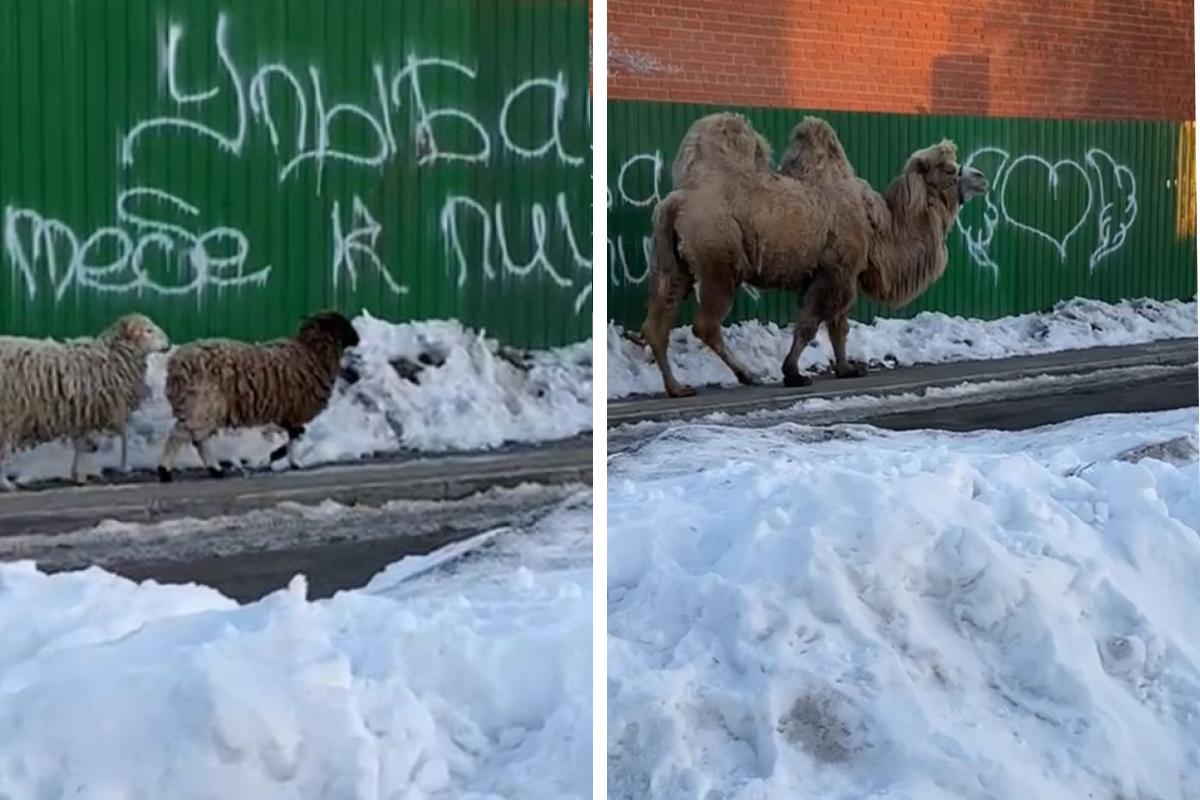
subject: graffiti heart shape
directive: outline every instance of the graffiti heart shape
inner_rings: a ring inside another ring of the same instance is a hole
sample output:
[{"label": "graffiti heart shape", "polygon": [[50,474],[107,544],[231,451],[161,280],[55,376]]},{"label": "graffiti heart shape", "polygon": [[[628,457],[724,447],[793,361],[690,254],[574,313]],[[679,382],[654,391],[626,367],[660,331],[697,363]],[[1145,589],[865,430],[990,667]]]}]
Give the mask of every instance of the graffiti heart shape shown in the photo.
[{"label": "graffiti heart shape", "polygon": [[[1059,253],[1061,261],[1066,261],[1068,243],[1085,225],[1092,211],[1093,201],[1091,183],[1086,169],[1073,160],[1065,159],[1052,163],[1038,156],[1030,155],[1023,155],[1012,161],[1003,178],[1003,183],[998,192],[1001,212],[1011,225],[1046,240],[1055,246]],[[1087,205],[1077,220],[1061,239],[1033,225],[1019,221],[1012,213],[1007,202],[1007,194],[1012,176],[1022,164],[1037,165],[1044,169],[1047,175],[1047,184],[1056,203],[1059,199],[1058,190],[1063,175],[1072,170],[1079,173],[1087,190]]]}]

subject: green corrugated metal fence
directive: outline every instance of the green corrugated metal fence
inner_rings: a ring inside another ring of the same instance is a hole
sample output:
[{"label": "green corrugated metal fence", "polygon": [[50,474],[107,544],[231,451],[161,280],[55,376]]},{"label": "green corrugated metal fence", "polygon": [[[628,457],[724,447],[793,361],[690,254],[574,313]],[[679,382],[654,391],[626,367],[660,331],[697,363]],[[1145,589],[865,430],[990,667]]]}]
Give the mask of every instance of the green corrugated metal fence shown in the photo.
[{"label": "green corrugated metal fence", "polygon": [[156,317],[176,340],[217,334],[256,339],[290,332],[300,315],[328,306],[400,320],[451,316],[519,345],[540,346],[588,337],[591,305],[591,157],[587,4],[576,0],[259,0],[219,5],[207,0],[0,0],[0,198],[4,219],[0,267],[0,332],[63,336],[92,333],[120,313],[138,309]]},{"label": "green corrugated metal fence", "polygon": [[[1081,296],[1112,301],[1124,298],[1192,298],[1197,288],[1194,124],[1183,123],[1049,121],[815,112],[834,125],[858,174],[881,191],[900,170],[911,152],[949,137],[957,143],[961,162],[985,171],[992,185],[988,195],[967,205],[948,238],[950,260],[946,275],[924,295],[902,310],[883,309],[861,300],[855,317],[909,316],[928,309],[984,319],[1046,309],[1059,299]],[[780,154],[791,130],[806,112],[775,109],[734,109],[678,104],[618,102],[609,104],[608,223],[609,319],[629,327],[640,327],[645,311],[646,244],[654,202],[670,190],[670,166],[681,138],[694,120],[713,111],[736,110],[747,115]],[[729,319],[792,320],[795,296],[778,292],[742,293]],[[688,320],[694,304],[687,306],[679,321]]]}]

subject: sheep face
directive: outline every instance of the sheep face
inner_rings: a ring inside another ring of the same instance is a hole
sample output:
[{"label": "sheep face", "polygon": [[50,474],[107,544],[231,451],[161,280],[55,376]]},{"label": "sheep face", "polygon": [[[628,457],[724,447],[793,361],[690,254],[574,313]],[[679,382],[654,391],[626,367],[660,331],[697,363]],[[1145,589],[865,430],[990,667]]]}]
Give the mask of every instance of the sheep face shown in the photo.
[{"label": "sheep face", "polygon": [[359,335],[348,318],[337,312],[327,311],[312,315],[305,319],[300,329],[299,338],[303,339],[313,337],[330,340],[337,343],[342,350],[359,345],[360,341]]},{"label": "sheep face", "polygon": [[170,343],[166,333],[146,316],[139,314],[132,314],[121,318],[109,329],[108,334],[110,338],[121,340],[129,343],[142,352],[163,352],[169,349]]}]

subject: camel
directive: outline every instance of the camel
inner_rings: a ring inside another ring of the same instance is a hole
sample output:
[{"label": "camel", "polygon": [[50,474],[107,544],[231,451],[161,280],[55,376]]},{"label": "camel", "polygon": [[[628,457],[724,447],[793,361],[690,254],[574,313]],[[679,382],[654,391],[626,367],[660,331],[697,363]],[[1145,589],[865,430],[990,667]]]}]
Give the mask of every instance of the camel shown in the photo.
[{"label": "camel", "polygon": [[653,214],[652,268],[647,318],[640,331],[661,372],[667,393],[678,398],[695,392],[674,379],[667,357],[668,340],[680,305],[694,288],[699,301],[692,332],[721,358],[744,386],[756,381],[724,345],[721,326],[741,285],[799,292],[792,346],[783,363],[784,385],[805,387],[813,380],[798,369],[799,357],[825,322],[834,352],[834,373],[841,378],[865,375],[865,365],[849,363],[844,353],[850,313],[860,288],[869,296],[892,307],[905,306],[943,275],[948,257],[945,241],[962,205],[987,191],[987,178],[977,170],[959,167],[955,143],[947,140],[912,153],[902,171],[881,195],[856,175],[833,128],[821,118],[805,117],[794,129],[778,171],[770,169],[770,145],[738,114],[713,114],[696,121],[685,137],[671,169],[676,188],[656,205]]}]

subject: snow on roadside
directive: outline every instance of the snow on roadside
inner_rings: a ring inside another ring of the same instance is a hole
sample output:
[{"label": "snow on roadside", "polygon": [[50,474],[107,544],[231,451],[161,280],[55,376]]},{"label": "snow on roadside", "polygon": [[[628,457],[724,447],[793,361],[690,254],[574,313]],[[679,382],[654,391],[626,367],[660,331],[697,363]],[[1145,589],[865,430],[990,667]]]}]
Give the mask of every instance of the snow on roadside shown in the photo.
[{"label": "snow on roadside", "polygon": [[791,424],[754,430],[682,425],[609,462],[608,519],[609,721],[609,797],[848,800],[883,795],[904,800],[1013,800],[1030,797],[1135,797],[1188,800],[1200,797],[1200,495],[1197,408],[1153,414],[1111,415],[1017,433],[890,433],[857,426],[815,428]]},{"label": "snow on roadside", "polygon": [[460,798],[468,800],[591,798],[591,507],[589,499],[564,506],[527,529],[493,535],[466,557],[428,571],[411,570],[402,560],[361,589],[316,602],[306,601],[303,579],[257,603],[240,606],[207,588],[133,583],[96,569],[46,576],[27,563],[0,566],[0,797],[153,800],[170,797],[196,800],[346,798]]},{"label": "snow on roadside", "polygon": [[[877,319],[868,325],[852,322],[847,345],[849,358],[877,365],[900,366],[970,360],[985,360],[1103,346],[1136,344],[1165,339],[1198,336],[1197,302],[1138,300],[1110,304],[1094,300],[1078,298],[1058,303],[1052,311],[984,321],[926,311],[910,319]],[[727,327],[724,338],[733,353],[755,374],[767,381],[781,381],[781,363],[791,345],[791,327],[749,320]],[[608,397],[615,398],[636,394],[662,392],[661,377],[647,350],[626,339],[620,326],[608,326]],[[684,384],[733,386],[737,383],[730,370],[685,327],[674,329],[669,350],[674,375]],[[801,357],[801,370],[825,370],[832,360],[832,350],[823,326],[817,338]]]},{"label": "snow on roadside", "polygon": [[[357,382],[340,381],[327,408],[310,426],[297,457],[302,466],[357,459],[401,450],[421,453],[489,449],[511,443],[529,443],[568,438],[592,429],[592,358],[590,341],[546,351],[523,352],[509,349],[453,320],[392,324],[364,313],[353,321],[363,341],[347,355],[345,363],[357,372]],[[155,468],[173,421],[165,395],[166,354],[152,358],[147,380],[150,396],[131,421],[131,467],[137,471]],[[223,433],[213,443],[214,457],[256,468],[266,466],[270,451],[287,441],[280,430],[253,430]],[[68,477],[72,451],[66,442],[45,445],[16,455],[6,466],[19,483]],[[118,442],[106,439],[94,462],[102,469],[117,469],[120,460]],[[199,468],[200,460],[193,448],[185,448],[179,463],[185,468]]]}]

